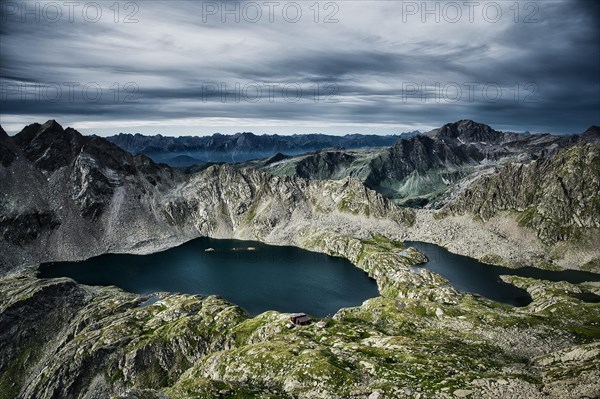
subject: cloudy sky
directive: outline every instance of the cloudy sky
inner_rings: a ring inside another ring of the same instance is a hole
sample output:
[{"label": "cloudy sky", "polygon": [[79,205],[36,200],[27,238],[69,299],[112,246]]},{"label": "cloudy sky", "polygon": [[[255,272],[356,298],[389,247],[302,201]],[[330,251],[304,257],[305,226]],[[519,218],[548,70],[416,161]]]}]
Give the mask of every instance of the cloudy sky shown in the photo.
[{"label": "cloudy sky", "polygon": [[565,133],[580,132],[600,121],[600,9],[595,1],[481,1],[476,2],[348,1],[244,1],[240,2],[160,1],[117,2],[113,0],[70,4],[62,1],[0,2],[0,124],[12,134],[27,124],[52,118],[86,133],[106,135],[122,132],[160,133],[166,135],[228,133],[248,130],[257,133],[365,133],[388,134],[417,129],[426,130],[450,121],[470,118],[502,130]]}]

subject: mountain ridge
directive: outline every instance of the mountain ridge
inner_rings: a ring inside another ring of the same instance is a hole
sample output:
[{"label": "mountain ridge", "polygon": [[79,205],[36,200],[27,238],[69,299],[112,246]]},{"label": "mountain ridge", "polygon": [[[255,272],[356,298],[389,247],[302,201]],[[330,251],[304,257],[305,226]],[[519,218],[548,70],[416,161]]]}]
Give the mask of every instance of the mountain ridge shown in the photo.
[{"label": "mountain ridge", "polygon": [[[146,153],[154,156],[158,153],[181,153],[192,156],[202,154],[204,162],[219,161],[212,153],[249,153],[248,158],[244,160],[260,157],[269,157],[280,151],[288,155],[317,150],[329,147],[361,148],[382,147],[390,145],[403,135],[393,135],[389,136],[352,134],[340,136],[321,134],[269,135],[259,135],[247,132],[230,135],[216,133],[210,136],[186,136],[172,137],[159,135],[149,136],[139,134],[129,134],[121,133],[106,139],[133,153]],[[407,134],[412,135],[421,133],[416,131]]]},{"label": "mountain ridge", "polygon": [[[202,235],[230,236],[233,230],[242,229],[247,238],[269,236],[276,225],[294,224],[289,219],[296,211],[300,226],[314,224],[328,217],[324,210],[340,212],[350,218],[365,215],[381,218],[387,216],[394,223],[410,223],[410,213],[396,208],[357,181],[322,182],[296,178],[282,178],[254,170],[243,171],[226,165],[209,166],[196,173],[186,175],[165,165],[157,164],[142,154],[134,155],[97,136],[82,136],[71,128],[64,129],[54,121],[41,125],[29,125],[18,136],[0,138],[4,148],[15,147],[14,157],[0,172],[3,198],[0,202],[0,231],[4,239],[0,244],[6,253],[13,253],[15,261],[27,254],[35,259],[83,258],[108,251],[130,251],[141,243],[175,239],[185,240]],[[294,234],[283,229],[278,234]],[[331,195],[324,198],[322,192],[327,192]],[[13,266],[3,265],[4,270]],[[269,195],[257,195],[264,191]]]},{"label": "mountain ridge", "polygon": [[[259,161],[250,164],[276,174],[289,175],[296,175],[307,178],[334,179],[350,176],[360,179],[369,187],[396,201],[400,204],[417,204],[421,206],[430,203],[435,204],[437,196],[451,185],[480,170],[508,160],[519,160],[523,162],[551,156],[559,150],[573,145],[580,140],[586,140],[580,136],[527,135],[517,133],[496,131],[487,125],[468,120],[463,120],[446,124],[439,128],[423,134],[396,141],[391,147],[366,151],[330,150],[295,156],[275,165],[263,164]],[[332,159],[340,159],[338,166]]]},{"label": "mountain ridge", "polygon": [[[455,397],[467,394],[484,399],[502,397],[563,398],[575,383],[582,394],[593,393],[598,381],[597,360],[598,344],[591,335],[599,318],[598,305],[585,303],[568,294],[599,290],[591,284],[573,284],[512,277],[509,282],[529,291],[533,301],[529,306],[516,309],[456,290],[442,277],[414,265],[427,260],[422,254],[398,241],[419,237],[489,261],[508,253],[519,266],[562,260],[568,267],[581,266],[570,260],[599,254],[592,248],[576,245],[577,258],[567,258],[560,248],[555,254],[534,235],[535,223],[525,227],[513,226],[516,217],[494,203],[489,217],[475,219],[479,211],[461,206],[460,192],[449,199],[461,216],[424,209],[416,210],[400,208],[355,177],[321,180],[274,174],[247,165],[211,165],[188,175],[141,155],[133,155],[99,137],[84,137],[55,123],[31,126],[17,140],[0,134],[0,314],[0,394],[23,399],[50,399],[58,397],[114,398],[267,397],[314,399],[405,397],[407,387],[414,397]],[[112,252],[145,253],[167,249],[199,236],[248,239],[280,245],[292,245],[348,259],[376,280],[381,295],[326,319],[326,326],[286,327],[290,316],[272,310],[250,319],[241,308],[215,296],[157,293],[158,301],[146,307],[142,304],[151,297],[127,293],[115,287],[85,286],[67,278],[39,279],[34,273],[40,262],[74,261]],[[526,168],[511,161],[488,170],[499,183],[489,184],[477,174],[466,188],[485,206],[501,192],[523,198],[523,205],[557,206],[558,212],[541,213],[560,224],[571,200],[597,198],[594,187],[577,182],[591,164],[567,151],[598,151],[598,144],[580,142],[569,148],[540,149],[547,157],[527,162],[531,172],[522,176],[545,176],[535,189],[566,175],[551,191],[567,189],[566,201],[555,195],[540,204],[536,190],[503,190],[513,173],[501,167]],[[374,157],[395,150],[417,166],[435,159],[457,163],[455,151],[433,155],[433,150],[450,151],[452,146],[423,135],[388,149],[368,152]],[[324,150],[323,173],[338,173],[347,153]],[[275,166],[291,159],[280,154],[265,162]],[[586,217],[589,207],[575,207],[577,217]],[[502,226],[491,220],[502,212]],[[512,237],[502,236],[505,221]],[[585,223],[580,234],[593,234]]]},{"label": "mountain ridge", "polygon": [[[0,137],[3,164],[2,175],[6,182],[5,195],[16,200],[0,202],[0,232],[13,245],[28,245],[43,236],[54,240],[55,249],[35,249],[38,257],[44,250],[50,256],[64,256],[64,251],[82,251],[68,236],[87,237],[92,255],[110,248],[129,251],[142,240],[152,241],[150,232],[143,238],[128,235],[123,227],[127,220],[144,232],[154,231],[158,237],[191,237],[214,234],[226,237],[238,229],[243,238],[265,237],[272,234],[268,224],[288,223],[289,213],[281,207],[278,190],[294,192],[320,186],[324,193],[335,187],[335,194],[324,205],[316,187],[310,196],[295,194],[288,208],[295,209],[308,201],[312,204],[302,209],[314,211],[315,220],[305,219],[299,224],[314,223],[324,210],[364,216],[392,214],[408,223],[415,218],[411,210],[389,206],[395,190],[404,191],[417,199],[411,207],[437,209],[457,199],[462,190],[505,164],[547,159],[583,140],[579,136],[569,137],[526,135],[499,132],[471,121],[460,121],[446,125],[433,134],[425,134],[398,141],[392,147],[372,150],[324,150],[298,157],[276,155],[266,160],[237,165],[215,164],[189,168],[186,173],[154,162],[142,154],[132,155],[99,136],[83,136],[71,128],[64,129],[53,120],[43,124],[30,125],[14,138]],[[481,133],[498,135],[497,143],[457,144],[436,136],[440,131],[447,137],[482,138]],[[273,185],[278,189],[268,188],[269,206],[279,212],[275,222],[266,222],[255,217],[271,209],[262,205],[256,194]],[[231,182],[241,194],[229,198],[233,191],[220,185],[220,179]],[[455,205],[452,212],[478,214],[476,210]],[[436,202],[418,202],[423,195],[432,197]],[[569,222],[562,217],[557,220],[559,226]],[[212,196],[196,190],[195,186],[201,187]],[[211,185],[222,187],[215,193]],[[472,128],[477,131],[472,134],[467,131]],[[207,209],[215,210],[206,215]]]}]

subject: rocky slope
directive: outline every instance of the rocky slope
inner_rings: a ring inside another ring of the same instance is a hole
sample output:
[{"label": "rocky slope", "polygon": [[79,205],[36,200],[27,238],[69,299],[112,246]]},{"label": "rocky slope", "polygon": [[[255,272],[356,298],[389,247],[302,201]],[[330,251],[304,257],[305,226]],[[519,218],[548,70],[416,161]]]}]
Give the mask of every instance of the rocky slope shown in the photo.
[{"label": "rocky slope", "polygon": [[80,259],[106,252],[149,251],[170,246],[201,235],[220,237],[239,237],[286,243],[293,242],[295,233],[306,226],[360,224],[366,219],[389,227],[412,223],[412,213],[398,208],[353,179],[330,182],[273,176],[262,172],[238,170],[227,165],[213,166],[191,176],[181,174],[164,165],[157,165],[143,155],[133,156],[101,138],[83,136],[71,128],[65,130],[53,120],[43,125],[32,124],[12,138],[5,135],[0,139],[6,166],[1,166],[0,229],[3,239],[0,243],[2,270],[53,259]]},{"label": "rocky slope", "polygon": [[513,210],[518,212],[518,219],[522,225],[534,228],[543,241],[551,244],[571,238],[581,237],[586,231],[594,230],[598,233],[600,225],[600,145],[582,143],[546,159],[535,160],[527,164],[521,163],[514,163],[498,168],[495,172],[479,178],[456,196],[446,208],[452,212],[469,212],[479,216],[484,220],[488,220],[498,212],[505,210]]},{"label": "rocky slope", "polygon": [[573,145],[580,139],[574,136],[562,137],[547,134],[539,135],[530,135],[496,131],[489,126],[468,120],[463,120],[448,124],[425,134],[399,140],[390,148],[372,151],[352,152],[340,150],[328,150],[276,162],[254,162],[252,166],[268,170],[275,174],[292,175],[308,178],[327,179],[337,179],[349,176],[359,178],[369,187],[400,204],[415,206],[423,206],[434,200],[454,184],[495,164],[516,160],[523,162],[551,156],[559,150]]},{"label": "rocky slope", "polygon": [[[0,243],[1,250],[7,255],[1,258],[1,269],[5,271],[17,265],[28,264],[36,259],[69,258],[80,258],[153,238],[155,230],[160,235],[164,230],[153,215],[158,203],[158,198],[178,183],[178,175],[168,168],[158,166],[144,156],[132,156],[105,140],[95,137],[86,137],[71,129],[64,129],[53,120],[43,125],[36,124],[28,126],[15,137],[0,137],[0,145],[9,150],[13,161],[0,168],[0,179],[2,183],[0,202],[0,230],[3,239]],[[136,229],[136,237],[131,237],[131,229]]]},{"label": "rocky slope", "polygon": [[598,195],[600,191],[600,145],[592,141],[582,140],[575,145],[559,151],[552,155],[527,162],[510,162],[490,168],[483,173],[478,173],[452,186],[441,196],[442,210],[436,211],[416,210],[416,222],[400,237],[439,243],[454,252],[460,252],[487,262],[514,267],[533,265],[544,268],[578,268],[600,271],[600,227]]}]

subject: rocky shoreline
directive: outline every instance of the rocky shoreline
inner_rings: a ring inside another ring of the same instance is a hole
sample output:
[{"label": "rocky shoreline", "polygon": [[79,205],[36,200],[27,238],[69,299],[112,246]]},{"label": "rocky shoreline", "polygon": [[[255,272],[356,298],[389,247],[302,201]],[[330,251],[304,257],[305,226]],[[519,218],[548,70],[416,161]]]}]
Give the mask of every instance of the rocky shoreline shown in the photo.
[{"label": "rocky shoreline", "polygon": [[[303,248],[345,257],[377,280],[382,296],[368,300],[359,307],[340,310],[323,330],[312,326],[286,329],[287,315],[270,311],[249,319],[241,309],[215,296],[166,294],[148,307],[138,307],[146,298],[109,287],[86,287],[67,279],[36,279],[29,270],[0,280],[2,296],[0,312],[2,367],[1,392],[11,392],[20,398],[79,397],[93,398],[105,396],[149,398],[227,397],[235,394],[262,397],[333,398],[491,398],[504,397],[574,398],[597,395],[600,358],[597,339],[600,305],[580,302],[564,292],[582,290],[600,293],[600,284],[551,283],[510,276],[510,282],[528,290],[534,301],[525,308],[514,308],[471,295],[459,294],[442,278],[423,269],[416,273],[409,266],[425,260],[420,253],[382,235],[359,239],[321,230],[304,235]],[[45,338],[51,330],[62,332],[53,339]],[[17,317],[21,328],[9,327]]]}]

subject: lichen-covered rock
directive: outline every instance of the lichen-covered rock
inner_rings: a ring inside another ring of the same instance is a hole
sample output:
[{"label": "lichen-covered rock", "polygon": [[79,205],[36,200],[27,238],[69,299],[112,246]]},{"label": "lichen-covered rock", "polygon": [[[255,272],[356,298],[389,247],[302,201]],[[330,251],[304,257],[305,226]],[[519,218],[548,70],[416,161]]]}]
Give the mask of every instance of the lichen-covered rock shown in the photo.
[{"label": "lichen-covered rock", "polygon": [[423,260],[423,255],[379,234],[362,240],[321,232],[305,242],[305,248],[323,242],[321,250],[347,257],[376,277],[383,296],[367,300],[359,307],[342,309],[320,329],[316,324],[288,329],[289,315],[272,311],[250,318],[239,308],[217,297],[160,294],[160,300],[146,307],[139,306],[146,298],[109,287],[86,287],[67,279],[40,280],[26,273],[0,279],[0,392],[7,398],[97,397],[142,398],[204,398],[246,396],[268,398],[387,398],[520,397],[560,398],[591,394],[598,388],[598,337],[599,303],[583,303],[569,293],[599,290],[595,284],[552,283],[512,276],[505,279],[530,291],[534,302],[521,309],[453,291],[445,292],[447,283],[437,276],[417,273],[409,266]]},{"label": "lichen-covered rock", "polygon": [[477,180],[446,208],[451,212],[471,212],[486,220],[502,210],[515,210],[519,212],[518,217],[520,223],[533,228],[544,242],[553,243],[571,238],[579,238],[585,230],[600,231],[600,199],[598,195],[600,191],[600,146],[596,144],[582,143],[559,153],[553,157],[532,162],[528,164],[514,163],[502,167],[495,173],[486,175]]},{"label": "lichen-covered rock", "polygon": [[243,310],[216,297],[170,295],[149,306],[140,309],[141,297],[112,288],[96,288],[81,286],[68,279],[39,280],[33,277],[23,276],[1,280],[2,293],[0,315],[2,340],[0,346],[0,392],[11,397],[31,398],[78,397],[85,395],[92,397],[107,397],[134,387],[158,389],[173,384],[183,372],[207,354],[228,347],[230,340],[229,329],[247,318]]}]

